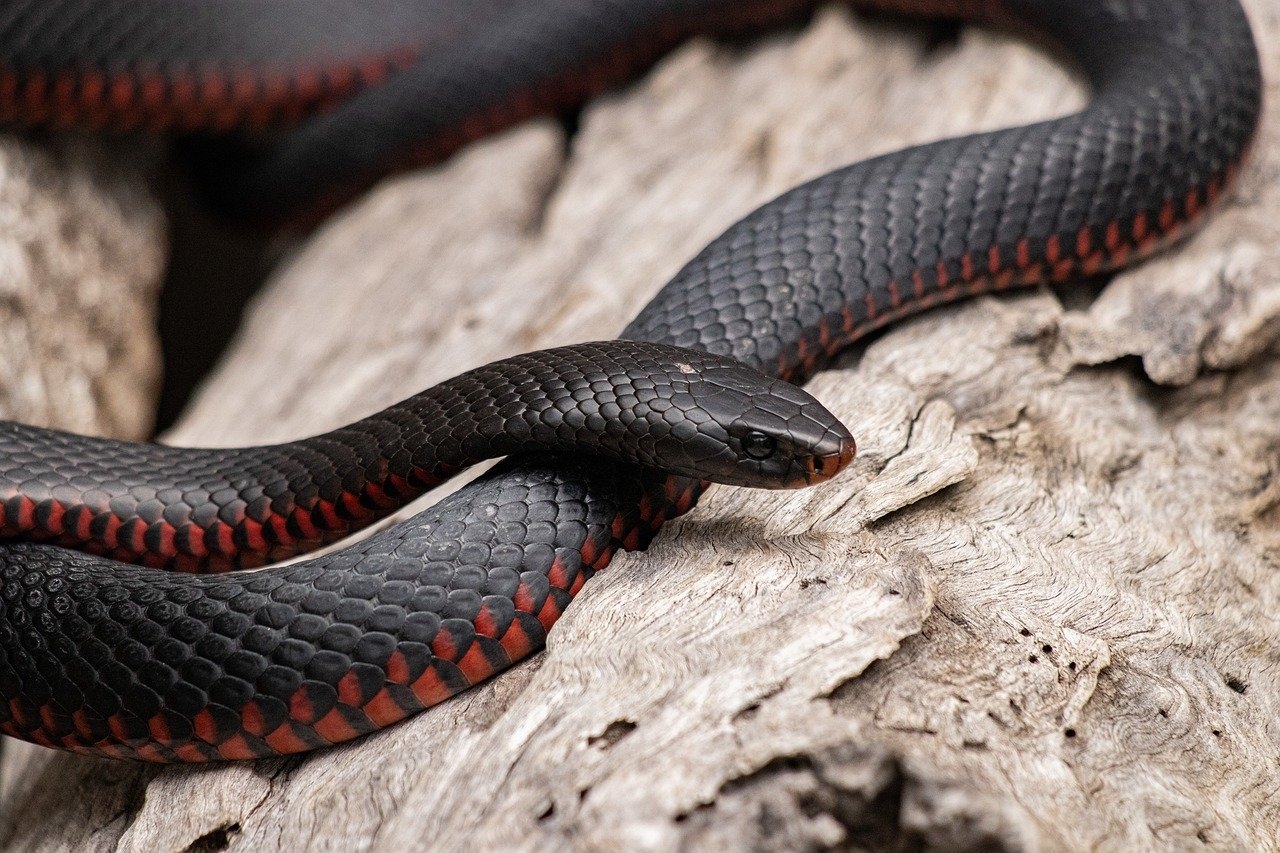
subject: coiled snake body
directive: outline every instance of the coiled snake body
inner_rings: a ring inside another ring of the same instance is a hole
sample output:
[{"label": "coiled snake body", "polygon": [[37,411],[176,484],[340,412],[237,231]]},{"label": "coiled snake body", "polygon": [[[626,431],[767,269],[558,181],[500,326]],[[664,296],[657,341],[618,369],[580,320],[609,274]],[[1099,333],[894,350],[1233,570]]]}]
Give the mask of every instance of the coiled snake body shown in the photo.
[{"label": "coiled snake body", "polygon": [[[216,577],[161,573],[43,544],[7,544],[0,556],[0,732],[90,754],[160,761],[202,761],[290,753],[336,743],[393,723],[483,679],[537,649],[568,602],[619,548],[641,548],[666,520],[691,508],[703,486],[701,480],[639,468],[624,462],[548,457],[508,461],[431,509],[338,552],[293,566]],[[798,187],[747,216],[695,257],[621,333],[625,339],[686,347],[736,359],[772,376],[801,381],[866,331],[954,298],[1115,270],[1175,240],[1223,195],[1258,126],[1261,92],[1257,53],[1238,0],[876,0],[867,6],[1030,27],[1071,56],[1094,88],[1089,107],[1066,118],[924,145],[854,164]],[[812,4],[795,0],[541,0],[440,4],[421,12],[387,0],[369,3],[371,24],[351,43],[340,40],[343,4],[233,1],[218,5],[228,20],[260,34],[233,39],[231,24],[203,29],[198,0],[19,0],[0,12],[0,49],[11,57],[0,74],[0,115],[14,121],[203,130],[247,122],[265,127],[323,110],[216,181],[222,205],[277,217],[328,207],[389,165],[440,155],[489,130],[578,99],[615,82],[691,32],[755,26],[794,15]],[[52,491],[40,501],[10,496],[0,523],[8,534],[59,513]],[[105,544],[85,523],[89,547],[116,554],[145,550],[181,564],[176,536],[122,548],[119,523]],[[93,52],[86,31],[143,32],[133,54]],[[260,523],[234,543],[246,562],[279,556]],[[191,53],[171,39],[178,30],[200,33]],[[71,537],[64,512],[45,538]],[[426,32],[421,44],[400,43],[403,32]]]}]

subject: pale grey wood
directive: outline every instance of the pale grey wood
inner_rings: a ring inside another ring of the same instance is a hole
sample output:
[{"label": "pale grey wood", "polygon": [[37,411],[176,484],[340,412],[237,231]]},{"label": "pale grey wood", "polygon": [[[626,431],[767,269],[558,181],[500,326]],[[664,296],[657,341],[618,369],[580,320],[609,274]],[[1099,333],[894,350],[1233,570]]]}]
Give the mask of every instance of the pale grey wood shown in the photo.
[{"label": "pale grey wood", "polygon": [[158,345],[154,330],[155,300],[164,258],[163,219],[151,192],[150,165],[155,159],[146,152],[129,152],[80,137],[57,137],[40,144],[0,134],[0,331],[0,417],[88,432],[138,438],[150,430],[159,370]]},{"label": "pale grey wood", "polygon": [[[1168,258],[1117,279],[1098,298],[1045,292],[948,308],[903,325],[811,384],[860,437],[860,461],[831,486],[789,494],[717,488],[643,554],[625,556],[589,584],[552,633],[548,652],[481,687],[374,737],[312,757],[215,768],[133,769],[25,748],[6,767],[6,842],[19,849],[438,849],[801,848],[812,845],[1144,849],[1272,849],[1280,827],[1278,704],[1280,362],[1276,350],[1280,129],[1272,112],[1240,190],[1207,230]],[[350,419],[468,366],[524,348],[611,335],[694,250],[762,199],[831,166],[920,140],[1053,115],[1083,101],[1081,89],[1037,51],[1008,39],[966,30],[958,45],[926,50],[918,32],[827,11],[809,28],[738,51],[695,42],[630,89],[591,106],[567,154],[558,127],[539,123],[473,148],[446,167],[393,181],[330,223],[292,256],[252,312],[240,341],[172,437],[185,442],[249,442],[301,435]],[[1251,2],[1272,79],[1280,72],[1280,8]]]}]

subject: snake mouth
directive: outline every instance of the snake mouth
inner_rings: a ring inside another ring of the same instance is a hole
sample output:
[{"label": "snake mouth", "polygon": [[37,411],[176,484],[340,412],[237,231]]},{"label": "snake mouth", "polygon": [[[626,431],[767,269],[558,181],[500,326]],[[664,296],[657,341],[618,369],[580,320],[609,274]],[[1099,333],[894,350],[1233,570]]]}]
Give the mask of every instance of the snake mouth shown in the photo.
[{"label": "snake mouth", "polygon": [[807,469],[805,475],[805,484],[812,485],[828,481],[846,467],[853,459],[856,453],[856,442],[850,437],[843,437],[839,439],[838,447],[834,452],[816,454],[807,460]]}]

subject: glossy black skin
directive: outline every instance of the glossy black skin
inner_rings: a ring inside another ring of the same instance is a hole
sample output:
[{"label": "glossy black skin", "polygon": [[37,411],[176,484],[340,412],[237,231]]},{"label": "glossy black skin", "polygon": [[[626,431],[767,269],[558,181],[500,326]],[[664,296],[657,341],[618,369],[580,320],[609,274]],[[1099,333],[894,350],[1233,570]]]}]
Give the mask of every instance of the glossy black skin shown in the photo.
[{"label": "glossy black skin", "polygon": [[[196,178],[207,201],[230,218],[272,225],[310,223],[375,182],[391,168],[440,158],[478,137],[537,115],[553,115],[627,79],[686,38],[705,32],[752,32],[763,22],[790,21],[813,5],[812,0],[642,0],[636,3],[585,0],[217,0],[9,0],[0,6],[0,73],[11,67],[20,85],[67,77],[73,97],[49,114],[26,107],[36,97],[22,96],[7,110],[0,85],[0,116],[19,124],[72,124],[112,130],[161,129],[184,136],[183,155],[198,165]],[[139,93],[132,98],[83,98],[102,81],[122,80]]]},{"label": "glossy black skin", "polygon": [[482,460],[538,452],[583,453],[709,481],[762,488],[794,488],[826,480],[853,457],[855,443],[845,427],[805,391],[730,360],[697,351],[624,341],[604,341],[523,354],[473,369],[350,425],[311,438],[270,446],[195,449],[122,442],[0,422],[0,537],[49,542],[144,564],[206,570],[263,565],[336,541]]},{"label": "glossy black skin", "polygon": [[[544,630],[617,548],[641,548],[665,520],[690,508],[702,484],[607,462],[540,460],[503,465],[426,512],[350,548],[292,567],[221,577],[150,576],[102,559],[37,545],[0,549],[0,699],[0,730],[38,742],[98,754],[162,761],[248,757],[308,749],[392,723],[383,696],[405,715],[463,688],[541,645]],[[797,188],[744,218],[685,267],[625,329],[624,337],[731,354],[772,375],[800,380],[867,330],[960,296],[1116,268],[1150,253],[1182,233],[1221,193],[1252,141],[1261,107],[1259,62],[1246,19],[1236,0],[886,0],[878,6],[1016,20],[1057,42],[1093,83],[1094,98],[1084,112],[1058,120],[912,148],[844,168]],[[462,72],[441,68],[424,104],[436,104],[445,91],[484,100],[490,80],[512,88],[509,57],[527,55],[532,71],[650,30],[653,20],[717,3],[545,1],[541,23],[520,34],[501,26]],[[367,107],[367,101],[286,143],[284,163],[301,162],[308,144]],[[288,717],[287,710],[300,694],[335,715],[320,721]],[[319,160],[339,172],[370,153],[360,147]],[[446,687],[427,691],[420,678]]]}]

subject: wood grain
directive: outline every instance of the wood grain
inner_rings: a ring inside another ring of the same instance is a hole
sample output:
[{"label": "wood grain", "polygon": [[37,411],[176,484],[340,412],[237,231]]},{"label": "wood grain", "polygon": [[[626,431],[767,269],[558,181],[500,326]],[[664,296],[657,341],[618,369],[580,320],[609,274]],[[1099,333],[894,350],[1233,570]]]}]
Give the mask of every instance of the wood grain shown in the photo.
[{"label": "wood grain", "polygon": [[158,346],[154,332],[155,302],[164,261],[163,219],[152,193],[155,158],[153,150],[130,150],[68,135],[27,141],[10,135],[0,136],[0,331],[0,417],[74,430],[136,438],[150,431],[159,369]]},{"label": "wood grain", "polygon": [[[1273,849],[1280,830],[1280,572],[1280,357],[1275,348],[1280,288],[1280,124],[1272,111],[1239,191],[1202,234],[1167,257],[1106,285],[980,301],[932,313],[883,335],[810,386],[857,434],[862,452],[852,471],[822,489],[784,494],[718,488],[643,554],[624,556],[588,586],[551,635],[548,652],[481,687],[372,738],[303,758],[213,768],[140,769],[14,746],[4,760],[0,838],[11,849],[647,849],[956,848],[1065,849]],[[391,181],[298,247],[251,312],[240,340],[171,438],[196,444],[293,438],[352,419],[464,368],[523,349],[611,335],[701,245],[757,203],[823,169],[907,144],[1059,114],[1084,100],[1079,85],[1031,47],[971,29],[952,39],[830,8],[806,28],[740,48],[693,42],[631,88],[593,104],[571,140],[553,123],[536,123],[471,149],[446,166]],[[1249,2],[1272,81],[1280,80],[1280,7]]]}]

